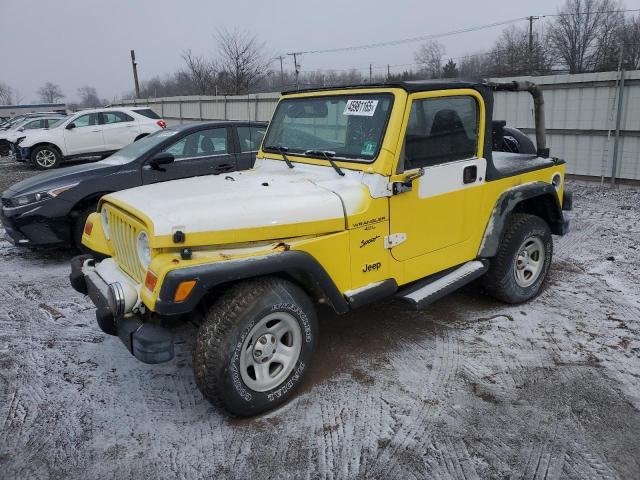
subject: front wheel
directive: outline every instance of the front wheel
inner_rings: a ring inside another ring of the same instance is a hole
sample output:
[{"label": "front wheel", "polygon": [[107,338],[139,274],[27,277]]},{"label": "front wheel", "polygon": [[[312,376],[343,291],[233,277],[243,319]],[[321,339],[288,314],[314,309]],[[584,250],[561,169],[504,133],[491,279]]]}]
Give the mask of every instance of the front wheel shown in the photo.
[{"label": "front wheel", "polygon": [[62,159],[60,154],[57,149],[48,145],[44,145],[35,148],[31,154],[31,162],[34,167],[40,170],[46,170],[55,168],[60,164]]},{"label": "front wheel", "polygon": [[235,415],[250,416],[269,410],[285,402],[302,382],[303,376],[309,367],[316,346],[318,331],[316,314],[313,303],[303,290],[289,281],[275,277],[265,277],[239,283],[231,287],[208,311],[198,333],[194,350],[193,366],[196,384],[208,400]]},{"label": "front wheel", "polygon": [[551,262],[553,251],[553,242],[549,227],[545,221],[539,217],[528,214],[514,214],[509,218],[497,255],[491,262],[489,270],[484,278],[484,288],[491,295],[498,299],[508,303],[519,303],[529,300],[538,294],[547,275]]}]

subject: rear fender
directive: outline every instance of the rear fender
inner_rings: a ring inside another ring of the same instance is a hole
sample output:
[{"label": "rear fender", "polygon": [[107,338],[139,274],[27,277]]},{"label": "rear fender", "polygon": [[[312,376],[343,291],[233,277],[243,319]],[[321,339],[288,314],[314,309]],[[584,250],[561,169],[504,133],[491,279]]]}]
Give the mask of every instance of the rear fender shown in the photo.
[{"label": "rear fender", "polygon": [[564,235],[568,230],[568,221],[564,217],[555,187],[551,184],[540,182],[533,182],[512,188],[504,192],[497,201],[484,233],[478,254],[479,258],[488,258],[496,256],[508,218],[513,213],[529,213],[540,217],[547,222],[553,234],[558,235]]}]

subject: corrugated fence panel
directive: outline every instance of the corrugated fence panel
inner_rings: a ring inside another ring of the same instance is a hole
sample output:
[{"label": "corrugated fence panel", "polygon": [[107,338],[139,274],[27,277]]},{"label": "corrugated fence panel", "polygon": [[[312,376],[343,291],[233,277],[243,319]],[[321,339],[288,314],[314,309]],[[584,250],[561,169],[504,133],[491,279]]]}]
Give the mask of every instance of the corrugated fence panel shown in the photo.
[{"label": "corrugated fence panel", "polygon": [[[612,172],[618,89],[616,85],[617,71],[585,74],[526,77],[496,78],[491,81],[502,82],[514,80],[529,80],[542,86],[545,98],[545,108],[548,142],[552,155],[566,159],[568,173],[593,176],[610,176]],[[123,101],[121,105],[147,105],[171,124],[197,120],[213,120],[220,119],[269,121],[279,99],[279,93],[264,93],[241,96],[213,96],[171,97],[147,100]],[[620,129],[618,175],[623,178],[640,180],[640,71],[625,72],[625,86],[623,96],[623,106]],[[495,96],[494,119],[506,120],[508,125],[523,129],[533,139],[534,120],[532,96],[524,92],[515,93],[497,92]]]}]

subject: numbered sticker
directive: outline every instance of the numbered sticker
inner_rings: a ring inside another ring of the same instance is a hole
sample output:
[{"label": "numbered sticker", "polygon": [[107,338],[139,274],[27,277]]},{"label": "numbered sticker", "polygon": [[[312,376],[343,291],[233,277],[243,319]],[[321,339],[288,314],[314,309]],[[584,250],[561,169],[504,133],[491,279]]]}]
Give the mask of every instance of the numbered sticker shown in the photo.
[{"label": "numbered sticker", "polygon": [[343,114],[345,115],[368,116],[373,116],[376,110],[378,104],[378,100],[363,100],[351,99],[347,101]]}]

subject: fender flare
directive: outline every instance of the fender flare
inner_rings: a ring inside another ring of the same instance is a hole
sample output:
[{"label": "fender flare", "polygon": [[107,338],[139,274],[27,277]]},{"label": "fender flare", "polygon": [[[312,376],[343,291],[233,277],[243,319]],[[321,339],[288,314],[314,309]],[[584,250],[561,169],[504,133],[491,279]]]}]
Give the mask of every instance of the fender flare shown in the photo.
[{"label": "fender flare", "polygon": [[555,187],[550,184],[542,182],[533,182],[514,187],[507,190],[500,196],[495,205],[485,230],[478,254],[479,258],[487,258],[494,257],[497,253],[508,218],[522,203],[534,198],[540,198],[544,214],[544,220],[548,223],[552,233],[556,235],[564,235],[568,230],[568,221],[564,217]]},{"label": "fender flare", "polygon": [[[194,310],[203,298],[215,287],[221,284],[272,274],[287,274],[295,278],[303,277],[315,287],[324,293],[337,313],[345,313],[349,310],[349,306],[345,298],[336,286],[330,276],[315,258],[305,252],[289,250],[257,257],[251,257],[242,259],[223,261],[176,269],[169,272],[163,280],[155,306],[156,313],[163,315],[176,315],[188,313]],[[196,285],[187,299],[181,303],[173,300],[176,289],[181,282],[188,280],[197,280]]]}]

